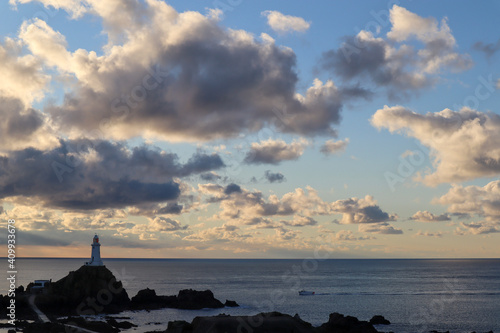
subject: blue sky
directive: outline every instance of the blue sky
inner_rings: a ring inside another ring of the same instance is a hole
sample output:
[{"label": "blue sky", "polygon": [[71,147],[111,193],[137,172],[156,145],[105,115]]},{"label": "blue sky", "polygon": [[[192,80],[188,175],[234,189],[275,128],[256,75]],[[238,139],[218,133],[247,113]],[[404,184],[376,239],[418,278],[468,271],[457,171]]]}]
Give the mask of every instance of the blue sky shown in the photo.
[{"label": "blue sky", "polygon": [[[17,220],[22,248],[26,256],[69,256],[86,256],[88,239],[98,232],[110,257],[305,257],[322,248],[337,257],[498,257],[498,234],[500,230],[500,136],[498,59],[500,48],[497,18],[500,6],[497,2],[415,1],[324,1],[309,5],[296,1],[158,1],[118,0],[104,4],[91,0],[14,0],[0,4],[0,54],[2,74],[0,114],[6,120],[0,128],[0,153],[5,162],[0,167],[0,214]],[[165,71],[157,82],[152,75],[155,67]]]}]

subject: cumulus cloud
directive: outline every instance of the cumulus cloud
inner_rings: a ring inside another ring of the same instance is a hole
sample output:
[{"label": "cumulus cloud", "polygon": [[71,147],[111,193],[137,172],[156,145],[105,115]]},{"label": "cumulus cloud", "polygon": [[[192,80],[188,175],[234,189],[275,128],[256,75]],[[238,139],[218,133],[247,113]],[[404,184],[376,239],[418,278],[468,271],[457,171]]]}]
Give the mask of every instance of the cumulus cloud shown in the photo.
[{"label": "cumulus cloud", "polygon": [[323,154],[328,155],[336,154],[345,151],[346,148],[349,143],[349,139],[347,138],[343,140],[334,141],[336,140],[329,140],[327,141],[321,146],[320,150]]},{"label": "cumulus cloud", "polygon": [[372,196],[368,195],[363,198],[351,198],[332,202],[330,207],[331,211],[343,214],[340,224],[353,224],[376,223],[397,220],[398,216],[394,214],[390,214],[382,210]]},{"label": "cumulus cloud", "polygon": [[338,241],[361,241],[375,239],[374,237],[370,236],[356,236],[352,231],[348,230],[339,230],[335,235],[335,239]]},{"label": "cumulus cloud", "polygon": [[224,243],[234,241],[241,241],[253,237],[249,234],[242,234],[239,227],[234,225],[225,224],[220,227],[208,228],[184,237],[183,239],[188,241],[203,242]]},{"label": "cumulus cloud", "polygon": [[500,227],[498,223],[486,222],[480,222],[464,223],[462,222],[459,227],[455,230],[455,234],[460,236],[467,235],[484,235],[494,233],[500,233]]},{"label": "cumulus cloud", "polygon": [[30,147],[44,149],[54,147],[58,145],[58,140],[49,125],[49,121],[46,115],[32,108],[25,107],[21,100],[9,97],[4,97],[0,95],[0,117],[2,120],[0,124],[0,151],[5,151],[23,149]]},{"label": "cumulus cloud", "polygon": [[42,62],[32,55],[22,55],[22,42],[9,38],[5,38],[4,42],[0,44],[0,71],[2,74],[2,80],[0,80],[0,95],[8,98],[17,99],[23,103],[24,108],[33,101],[41,98],[46,87],[50,80],[49,76],[43,73]]},{"label": "cumulus cloud", "polygon": [[284,175],[282,173],[278,172],[274,173],[269,170],[266,170],[264,176],[266,180],[270,183],[280,183],[286,181],[286,179]]},{"label": "cumulus cloud", "polygon": [[434,161],[435,172],[423,176],[419,174],[416,179],[431,187],[446,182],[458,182],[483,177],[494,176],[500,174],[500,116],[493,113],[484,113],[466,108],[456,111],[448,109],[439,112],[422,115],[401,106],[385,107],[377,111],[371,118],[372,125],[378,128],[386,128],[392,133],[403,133],[418,140],[425,146],[431,148],[430,156]]},{"label": "cumulus cloud", "polygon": [[277,11],[266,10],[260,13],[267,18],[267,24],[275,31],[282,34],[295,31],[298,32],[304,32],[309,29],[310,23],[304,20],[303,18],[289,15],[285,15]]},{"label": "cumulus cloud", "polygon": [[41,98],[46,86],[50,80],[42,71],[42,63],[33,56],[21,54],[22,44],[7,37],[4,42],[0,44],[0,71],[2,75],[0,82],[0,117],[2,121],[0,125],[0,151],[14,150],[32,147],[43,149],[57,145],[57,141],[49,123],[49,119],[45,114],[30,107],[32,102]]},{"label": "cumulus cloud", "polygon": [[[252,191],[239,187],[240,191],[232,191],[227,195],[227,187],[214,184],[199,184],[199,192],[206,197],[206,202],[219,204],[220,211],[213,216],[214,219],[233,220],[245,225],[252,225],[261,228],[279,228],[283,226],[299,226],[314,225],[318,222],[313,217],[319,215],[325,215],[342,214],[341,224],[371,224],[398,220],[398,216],[384,211],[379,207],[375,199],[369,195],[364,198],[352,198],[331,202],[327,202],[321,199],[316,190],[310,187],[305,189],[298,188],[294,191],[284,194],[281,198],[275,195],[271,195],[266,198],[260,191]],[[293,220],[280,220],[278,225],[272,218],[291,216]]]},{"label": "cumulus cloud", "polygon": [[427,211],[419,211],[413,215],[410,219],[411,220],[415,220],[421,222],[432,222],[449,221],[451,220],[448,214],[435,215]]},{"label": "cumulus cloud", "polygon": [[495,43],[485,43],[481,41],[479,41],[473,44],[473,49],[474,49],[483,53],[488,59],[490,58],[497,53],[500,49],[500,39]]},{"label": "cumulus cloud", "polygon": [[148,231],[159,232],[169,232],[183,230],[185,230],[189,227],[186,225],[182,226],[178,221],[168,218],[162,217],[156,217],[148,224],[147,229]]},{"label": "cumulus cloud", "polygon": [[299,227],[308,226],[313,226],[317,224],[318,223],[314,218],[306,216],[296,215],[293,220],[290,221],[282,220],[281,223],[287,226]]},{"label": "cumulus cloud", "polygon": [[426,232],[419,231],[413,236],[417,236],[432,237],[441,238],[443,237],[443,233],[441,232],[430,232],[426,231]]},{"label": "cumulus cloud", "polygon": [[396,228],[393,226],[387,223],[375,223],[371,224],[360,224],[357,229],[361,232],[373,233],[382,234],[403,234],[403,233],[402,229]]},{"label": "cumulus cloud", "polygon": [[[445,19],[440,24],[433,18],[423,18],[395,4],[390,11],[391,30],[387,34],[387,38],[375,37],[371,32],[362,30],[355,36],[346,37],[341,47],[324,53],[321,60],[321,68],[331,71],[345,80],[371,81],[377,86],[386,87],[390,98],[395,99],[408,96],[411,91],[415,91],[432,86],[437,81],[439,73],[444,69],[448,69],[452,71],[460,71],[470,68],[472,64],[469,56],[455,52],[456,42]],[[414,39],[424,46],[417,50],[411,45]]]},{"label": "cumulus cloud", "polygon": [[177,155],[145,146],[135,148],[131,150],[122,144],[98,140],[94,141],[80,139],[78,140],[60,140],[60,146],[51,150],[43,151],[31,148],[12,152],[0,157],[0,198],[17,197],[35,198],[47,206],[68,209],[83,209],[114,208],[130,206],[151,202],[158,203],[177,199],[181,192],[179,183],[173,177],[182,177],[215,169],[221,168],[225,165],[217,154],[208,155],[198,152],[183,164],[179,163]]},{"label": "cumulus cloud", "polygon": [[[266,39],[258,41],[251,34],[241,30],[223,29],[213,15],[204,16],[197,12],[179,13],[163,1],[118,1],[105,5],[98,1],[68,2],[57,3],[51,0],[42,0],[46,4],[65,9],[77,17],[84,13],[101,17],[109,41],[104,50],[69,50],[64,36],[39,19],[24,23],[20,31],[20,38],[35,57],[66,77],[73,77],[75,88],[67,93],[62,104],[52,105],[46,109],[60,130],[73,137],[86,133],[93,133],[119,140],[140,136],[160,138],[172,141],[195,141],[234,137],[242,133],[254,132],[271,125],[281,132],[312,136],[334,134],[333,126],[339,122],[342,105],[342,92],[330,81],[324,83],[316,79],[305,95],[296,94],[297,76],[295,71],[296,57],[291,49],[278,46]],[[287,114],[272,112],[277,106],[285,110]]]},{"label": "cumulus cloud", "polygon": [[434,200],[433,203],[448,205],[448,213],[469,216],[478,216],[483,218],[488,222],[500,222],[500,181],[496,180],[489,183],[482,187],[473,185],[465,187],[456,184],[444,195]]},{"label": "cumulus cloud", "polygon": [[213,181],[211,182],[222,179],[222,177],[215,172],[212,171],[210,172],[200,174],[200,178],[204,181]]},{"label": "cumulus cloud", "polygon": [[252,143],[250,150],[245,157],[244,162],[248,164],[278,164],[284,161],[296,160],[303,154],[305,147],[309,145],[309,141],[302,139],[289,144],[282,140],[277,140],[269,139],[256,143]]}]

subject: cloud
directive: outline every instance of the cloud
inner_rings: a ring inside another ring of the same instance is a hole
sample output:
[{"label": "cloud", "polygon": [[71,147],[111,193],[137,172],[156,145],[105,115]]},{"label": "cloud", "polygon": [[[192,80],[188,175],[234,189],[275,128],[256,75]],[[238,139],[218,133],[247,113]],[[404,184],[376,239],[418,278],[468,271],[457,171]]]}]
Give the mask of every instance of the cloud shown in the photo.
[{"label": "cloud", "polygon": [[449,221],[451,220],[448,214],[435,215],[427,211],[419,211],[413,215],[410,219],[411,220],[415,220],[421,222],[432,222]]},{"label": "cloud", "polygon": [[[290,48],[281,47],[266,39],[258,41],[248,32],[223,28],[213,15],[204,16],[197,12],[179,13],[163,1],[116,1],[105,6],[96,1],[56,3],[52,0],[44,0],[43,3],[67,10],[77,18],[86,13],[102,18],[105,33],[109,42],[102,50],[69,50],[64,36],[43,21],[36,19],[22,25],[19,36],[34,56],[62,76],[73,79],[75,88],[66,94],[63,103],[48,106],[44,111],[50,114],[60,130],[72,138],[85,134],[120,140],[141,136],[170,140],[194,142],[236,137],[241,133],[256,132],[265,127],[274,127],[280,132],[312,136],[335,134],[332,126],[339,123],[342,104],[342,92],[330,81],[324,83],[316,79],[305,95],[297,94],[296,56]],[[280,112],[268,112],[279,107]]]},{"label": "cloud", "polygon": [[283,14],[277,11],[266,10],[260,14],[267,17],[267,24],[275,31],[283,34],[295,31],[298,32],[304,32],[309,29],[310,23],[306,21],[302,18]]},{"label": "cloud", "polygon": [[156,217],[149,223],[147,227],[147,231],[158,232],[169,232],[183,230],[185,230],[189,227],[186,225],[182,226],[178,221],[168,218],[162,217]]},{"label": "cloud", "polygon": [[222,177],[216,173],[212,171],[213,172],[209,172],[200,174],[200,178],[204,181],[214,181],[222,179]]},{"label": "cloud", "polygon": [[317,224],[318,223],[314,218],[306,216],[296,215],[293,220],[290,221],[282,220],[281,223],[287,226],[299,227],[308,226],[313,226]]},{"label": "cloud", "polygon": [[[232,220],[245,225],[252,225],[261,228],[278,228],[284,226],[298,226],[313,225],[317,223],[313,216],[324,215],[342,214],[341,224],[370,224],[397,220],[398,216],[384,211],[378,206],[376,201],[373,197],[368,195],[364,198],[352,198],[330,202],[323,201],[315,190],[309,186],[305,189],[298,188],[291,192],[284,194],[281,198],[275,195],[271,195],[266,198],[260,191],[250,191],[240,187],[240,191],[235,191],[228,195],[225,187],[214,184],[199,184],[199,193],[207,197],[206,202],[211,203],[218,203],[220,210],[211,218],[219,220]],[[280,225],[271,219],[284,216],[293,216],[292,220],[280,220]]]},{"label": "cloud", "polygon": [[500,39],[495,43],[485,43],[481,41],[479,41],[473,44],[473,49],[474,49],[481,52],[485,54],[485,55],[488,59],[490,58],[497,53],[500,49]]},{"label": "cloud", "polygon": [[435,172],[423,176],[419,175],[416,179],[430,186],[435,186],[441,183],[452,182],[458,182],[483,177],[494,176],[500,174],[500,116],[493,113],[484,113],[466,108],[456,111],[448,109],[439,112],[422,115],[401,106],[389,107],[385,106],[372,116],[371,123],[377,128],[386,128],[392,133],[403,133],[418,140],[425,146],[431,148],[430,156],[434,161]]},{"label": "cloud", "polygon": [[389,214],[381,209],[377,204],[377,203],[372,196],[367,195],[365,198],[351,198],[332,202],[330,208],[332,212],[343,214],[340,224],[353,224],[376,223],[397,220],[398,216],[394,214]]},{"label": "cloud", "polygon": [[413,236],[417,236],[434,237],[441,238],[443,237],[443,233],[442,232],[438,232],[432,233],[427,231],[425,232],[419,231]]},{"label": "cloud", "polygon": [[278,164],[284,161],[296,160],[303,154],[305,147],[310,143],[306,140],[302,139],[298,141],[294,141],[289,144],[282,140],[277,140],[269,139],[258,143],[252,143],[250,151],[245,156],[244,162],[248,164]]},{"label": "cloud", "polygon": [[224,190],[224,194],[229,195],[233,193],[241,193],[242,191],[241,187],[239,185],[232,183],[228,185],[227,185]]},{"label": "cloud", "polygon": [[[344,42],[340,48],[331,50],[324,53],[320,62],[322,68],[333,72],[345,81],[356,80],[360,82],[371,82],[377,87],[386,87],[389,98],[396,99],[403,97],[408,97],[411,92],[430,87],[435,84],[442,70],[461,71],[473,66],[469,56],[455,53],[456,43],[447,22],[443,19],[440,26],[434,18],[423,18],[395,4],[390,11],[391,30],[387,34],[387,38],[375,37],[371,32],[362,30],[355,36],[345,37]],[[414,39],[423,44],[422,48],[415,50],[412,42]]]},{"label": "cloud", "polygon": [[21,100],[14,98],[0,96],[0,117],[2,120],[0,124],[0,151],[5,151],[23,149],[30,147],[42,149],[45,149],[57,146],[58,141],[49,125],[49,121],[46,115],[32,108],[26,108],[23,104]]},{"label": "cloud", "polygon": [[328,155],[340,153],[344,151],[349,143],[349,139],[347,138],[343,140],[334,141],[336,140],[329,140],[324,143],[325,144],[321,146],[320,150],[323,154]]},{"label": "cloud", "polygon": [[252,237],[251,235],[247,234],[240,234],[240,227],[233,225],[225,224],[220,227],[209,228],[187,236],[182,239],[189,241],[204,242],[223,243],[235,241],[240,242]]},{"label": "cloud", "polygon": [[452,214],[471,216],[475,215],[484,218],[488,222],[500,222],[500,180],[489,182],[483,187],[473,185],[465,187],[456,184],[444,195],[439,198],[433,200],[433,203],[436,203],[448,206],[448,212]]},{"label": "cloud", "polygon": [[460,236],[467,235],[484,235],[494,233],[500,233],[500,226],[498,226],[498,223],[486,222],[479,222],[465,223],[461,222],[459,227],[455,230],[455,234]]},{"label": "cloud", "polygon": [[0,151],[5,151],[33,147],[42,149],[57,146],[57,141],[49,124],[49,119],[45,114],[30,107],[31,103],[42,98],[47,85],[50,81],[49,76],[42,73],[42,62],[31,55],[21,55],[23,44],[7,37],[2,44],[0,41],[0,71],[2,75],[0,82],[0,120]]},{"label": "cloud", "polygon": [[0,157],[0,198],[17,197],[35,198],[46,206],[66,209],[87,210],[103,208],[117,208],[138,205],[142,203],[159,203],[177,199],[181,193],[180,184],[172,178],[182,177],[224,167],[223,162],[217,154],[206,155],[200,152],[196,153],[184,164],[179,163],[177,155],[145,146],[129,149],[123,144],[98,140],[94,141],[80,139],[78,140],[60,140],[60,146],[51,150],[43,151],[31,148],[12,152]]},{"label": "cloud", "polygon": [[22,109],[35,100],[41,99],[44,95],[44,91],[50,80],[49,76],[43,73],[43,65],[41,61],[32,55],[22,55],[23,44],[19,41],[7,37],[2,44],[0,41],[0,71],[2,74],[2,80],[0,80],[0,95],[8,99],[18,99],[22,104]]},{"label": "cloud", "polygon": [[375,239],[374,237],[368,236],[355,236],[353,232],[349,230],[339,230],[335,235],[335,239],[338,241],[361,241]]},{"label": "cloud", "polygon": [[286,181],[286,180],[285,176],[281,173],[280,172],[274,173],[269,170],[266,170],[264,176],[266,180],[270,183],[276,183],[274,182],[280,183]]},{"label": "cloud", "polygon": [[387,223],[376,223],[372,224],[360,224],[357,229],[361,232],[375,233],[380,234],[403,234],[403,233],[402,229],[395,228],[391,225]]}]

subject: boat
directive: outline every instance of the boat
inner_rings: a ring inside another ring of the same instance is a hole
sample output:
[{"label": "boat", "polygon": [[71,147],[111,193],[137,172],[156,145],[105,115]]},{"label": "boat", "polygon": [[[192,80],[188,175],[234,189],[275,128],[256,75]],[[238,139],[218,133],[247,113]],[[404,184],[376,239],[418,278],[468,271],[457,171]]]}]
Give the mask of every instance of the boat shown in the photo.
[{"label": "boat", "polygon": [[299,290],[299,295],[304,296],[310,295],[314,295],[316,293],[313,291],[309,291],[301,290],[300,292]]}]

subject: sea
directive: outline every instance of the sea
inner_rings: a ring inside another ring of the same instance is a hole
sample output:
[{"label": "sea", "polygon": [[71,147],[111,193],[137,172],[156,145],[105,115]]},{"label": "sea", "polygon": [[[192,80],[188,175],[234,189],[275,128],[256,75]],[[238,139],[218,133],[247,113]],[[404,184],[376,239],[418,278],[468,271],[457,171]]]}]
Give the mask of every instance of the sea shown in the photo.
[{"label": "sea", "polygon": [[[428,332],[432,330],[456,332],[500,332],[500,259],[327,259],[296,259],[291,260],[239,259],[105,259],[104,263],[123,284],[130,297],[136,295],[138,291],[147,287],[155,290],[158,295],[176,295],[180,289],[211,290],[217,299],[223,302],[227,299],[236,301],[241,307],[232,308],[192,310],[165,309],[149,311],[129,311],[120,313],[117,317],[126,317],[139,326],[124,332],[162,331],[166,329],[169,321],[178,320],[190,321],[197,316],[212,316],[224,313],[230,315],[252,315],[262,312],[276,311],[292,315],[298,314],[302,319],[316,326],[328,321],[329,314],[335,312],[356,317],[362,320],[368,320],[375,315],[382,315],[392,323],[388,326],[375,326],[379,331],[392,332]],[[78,269],[86,259],[18,258],[17,263],[17,285],[25,285],[36,279],[51,279],[55,281]],[[299,296],[299,290],[315,291],[313,296]],[[7,285],[5,279],[2,291],[6,291]]]}]

